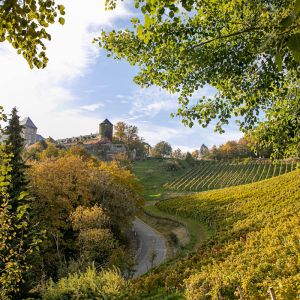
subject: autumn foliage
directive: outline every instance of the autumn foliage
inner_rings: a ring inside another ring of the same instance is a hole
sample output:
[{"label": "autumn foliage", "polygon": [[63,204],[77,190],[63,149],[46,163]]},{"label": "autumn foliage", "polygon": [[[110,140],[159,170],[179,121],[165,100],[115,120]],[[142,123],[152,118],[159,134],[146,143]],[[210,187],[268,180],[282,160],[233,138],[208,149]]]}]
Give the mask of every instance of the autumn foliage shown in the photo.
[{"label": "autumn foliage", "polygon": [[40,264],[44,266],[41,276],[51,276],[56,278],[68,271],[70,263],[78,260],[90,263],[94,261],[99,265],[104,265],[109,258],[109,254],[126,242],[126,233],[130,227],[132,221],[140,212],[142,204],[141,188],[134,176],[127,170],[119,167],[117,163],[100,162],[96,160],[71,153],[65,153],[64,155],[33,162],[28,172],[28,176],[30,180],[30,192],[35,199],[33,203],[34,221],[39,224],[40,228],[46,230],[46,239],[43,244]]}]

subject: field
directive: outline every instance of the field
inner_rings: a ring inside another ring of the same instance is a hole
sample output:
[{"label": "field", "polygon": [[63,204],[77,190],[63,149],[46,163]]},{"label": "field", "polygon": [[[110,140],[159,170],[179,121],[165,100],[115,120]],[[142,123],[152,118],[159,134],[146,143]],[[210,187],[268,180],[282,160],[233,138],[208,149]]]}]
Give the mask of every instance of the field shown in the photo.
[{"label": "field", "polygon": [[[278,300],[298,299],[300,294],[300,183],[300,171],[298,170],[274,178],[250,184],[193,194],[158,202],[156,206],[161,210],[170,214],[192,218],[209,226],[213,234],[209,240],[201,245],[195,253],[183,258],[168,263],[154,270],[147,275],[135,281],[136,289],[141,291],[140,299],[159,299],[154,296],[156,289],[161,294],[163,288],[166,296],[175,292],[182,295],[182,299],[240,299],[242,293],[244,299],[270,299],[268,288],[272,285]],[[153,298],[148,297],[152,294]]]},{"label": "field", "polygon": [[255,182],[287,173],[295,169],[296,163],[281,162],[276,164],[268,163],[250,163],[246,164],[222,163],[217,163],[209,161],[200,161],[197,166],[187,171],[181,176],[167,182],[164,186],[165,190],[174,191],[204,191],[214,189],[218,189],[231,186],[235,186]]},{"label": "field", "polygon": [[172,171],[166,169],[168,160],[160,159],[148,159],[150,160],[138,161],[133,164],[133,169],[134,173],[144,187],[144,195],[146,200],[156,200],[162,197],[163,191],[163,186],[166,182],[174,180],[182,175],[191,168],[185,161],[181,161],[178,164],[178,170]]}]

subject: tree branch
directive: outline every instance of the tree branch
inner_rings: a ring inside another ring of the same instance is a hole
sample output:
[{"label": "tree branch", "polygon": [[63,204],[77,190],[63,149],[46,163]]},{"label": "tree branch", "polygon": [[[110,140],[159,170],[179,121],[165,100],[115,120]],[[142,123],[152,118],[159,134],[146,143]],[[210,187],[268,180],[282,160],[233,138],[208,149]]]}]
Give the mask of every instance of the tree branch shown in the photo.
[{"label": "tree branch", "polygon": [[194,49],[200,47],[206,44],[208,44],[212,42],[217,40],[224,39],[235,36],[248,32],[260,30],[262,30],[262,28],[254,27],[250,28],[249,28],[239,31],[226,35],[211,39],[204,42],[199,43],[198,45],[195,45],[191,48]]}]

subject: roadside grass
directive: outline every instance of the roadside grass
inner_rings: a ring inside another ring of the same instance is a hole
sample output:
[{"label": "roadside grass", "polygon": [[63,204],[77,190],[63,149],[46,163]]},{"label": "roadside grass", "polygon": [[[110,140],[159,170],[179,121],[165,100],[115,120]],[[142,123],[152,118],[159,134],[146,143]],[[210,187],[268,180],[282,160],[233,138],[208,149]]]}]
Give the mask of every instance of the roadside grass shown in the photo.
[{"label": "roadside grass", "polygon": [[165,238],[167,250],[167,256],[166,254],[167,259],[173,258],[176,256],[178,247],[171,235],[172,231],[179,227],[180,225],[178,222],[170,220],[163,219],[156,216],[149,215],[148,213],[144,213],[140,218],[144,222],[149,225],[156,230]]},{"label": "roadside grass", "polygon": [[171,161],[168,159],[153,159],[155,158],[141,161],[136,161],[133,165],[133,170],[140,182],[144,187],[144,196],[146,200],[158,200],[166,197],[163,187],[165,183],[173,180],[187,172],[191,167],[187,162],[183,161],[179,161],[178,163],[180,167],[177,171],[167,171],[165,167],[167,161]]},{"label": "roadside grass", "polygon": [[[205,224],[193,219],[177,215],[169,214],[160,210],[159,208],[154,205],[144,207],[145,212],[152,216],[159,218],[164,218],[169,219],[184,225],[187,229],[189,233],[190,237],[190,242],[181,250],[186,251],[193,251],[213,234],[213,231]],[[157,226],[157,230],[164,234],[165,234],[168,229],[164,231],[162,228],[158,227]],[[159,231],[163,230],[163,232]]]}]

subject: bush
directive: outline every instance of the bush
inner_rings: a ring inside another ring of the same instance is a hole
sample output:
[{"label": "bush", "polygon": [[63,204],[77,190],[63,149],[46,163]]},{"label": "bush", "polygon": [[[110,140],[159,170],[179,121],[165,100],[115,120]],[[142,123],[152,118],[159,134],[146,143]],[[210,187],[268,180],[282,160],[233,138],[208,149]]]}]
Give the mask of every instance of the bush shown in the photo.
[{"label": "bush", "polygon": [[47,300],[59,300],[63,299],[67,300],[77,299],[75,300],[92,299],[122,299],[129,290],[129,283],[122,277],[117,269],[109,270],[103,270],[98,274],[94,266],[88,268],[86,272],[72,274],[67,277],[60,279],[56,284],[51,280],[49,284],[42,292],[42,299]]},{"label": "bush", "polygon": [[195,164],[195,160],[191,154],[192,153],[187,152],[185,160],[189,165],[194,166]]},{"label": "bush", "polygon": [[167,171],[177,171],[181,168],[178,162],[176,161],[166,161],[163,166],[163,168]]}]

